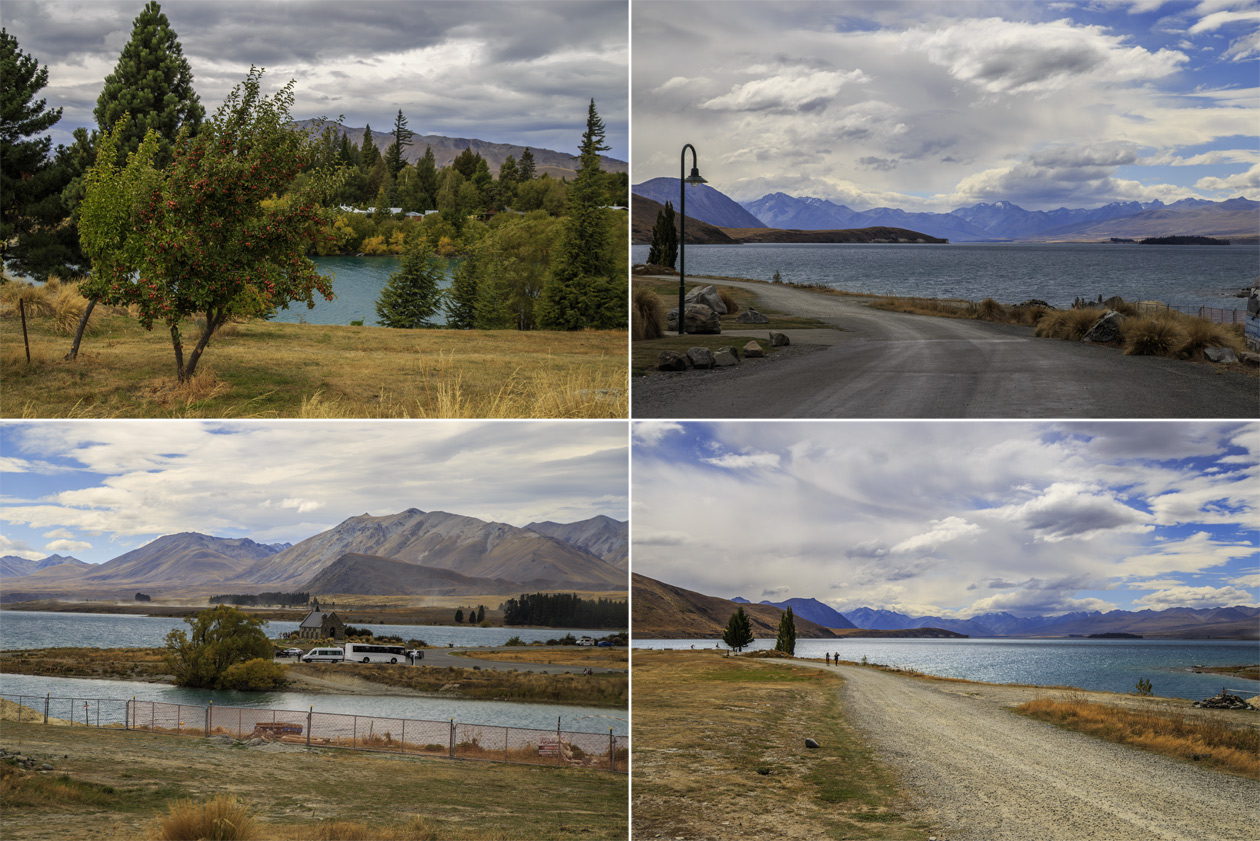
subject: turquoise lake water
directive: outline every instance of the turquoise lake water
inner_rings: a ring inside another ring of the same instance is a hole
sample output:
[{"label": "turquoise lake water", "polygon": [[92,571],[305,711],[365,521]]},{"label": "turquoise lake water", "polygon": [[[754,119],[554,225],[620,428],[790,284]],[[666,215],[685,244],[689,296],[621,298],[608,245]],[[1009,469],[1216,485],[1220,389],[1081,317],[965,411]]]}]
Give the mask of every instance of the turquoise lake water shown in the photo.
[{"label": "turquoise lake water", "polygon": [[[365,325],[375,325],[377,321],[375,303],[391,274],[398,270],[400,262],[398,257],[351,257],[337,256],[313,258],[321,274],[332,275],[335,300],[328,302],[317,296],[314,309],[307,309],[303,304],[294,304],[287,310],[280,310],[274,321],[286,323],[303,323],[327,325],[347,325],[361,319]],[[443,289],[449,288],[454,269],[458,264],[458,260],[448,260],[446,264],[446,278],[439,286]],[[434,324],[445,324],[443,316],[440,311],[434,320]]]},{"label": "turquoise lake water", "polygon": [[[1085,689],[1125,693],[1133,691],[1139,679],[1151,680],[1156,696],[1200,699],[1219,693],[1223,686],[1245,697],[1260,695],[1260,682],[1218,675],[1192,673],[1191,667],[1260,664],[1260,644],[1252,641],[1195,640],[983,639],[846,639],[797,639],[796,656],[824,660],[828,652],[845,660],[861,661],[864,656],[870,662],[914,669],[933,675],[996,683],[1013,683],[1050,686],[1072,686]],[[726,648],[714,640],[663,640],[635,638],[634,648],[659,649]],[[749,649],[773,649],[774,639],[758,639]]]},{"label": "turquoise lake water", "polygon": [[[978,301],[989,296],[1004,304],[1015,304],[1034,297],[1058,307],[1069,307],[1077,296],[1092,300],[1118,295],[1128,301],[1157,300],[1173,306],[1245,309],[1245,300],[1234,295],[1260,277],[1260,249],[1255,245],[1205,246],[1158,246],[1127,244],[966,243],[941,245],[843,244],[741,245],[689,245],[686,249],[686,274],[739,277],[770,280],[777,270],[785,282],[819,283],[848,291],[905,296],[956,298]],[[646,261],[647,245],[632,246],[633,263]]]}]

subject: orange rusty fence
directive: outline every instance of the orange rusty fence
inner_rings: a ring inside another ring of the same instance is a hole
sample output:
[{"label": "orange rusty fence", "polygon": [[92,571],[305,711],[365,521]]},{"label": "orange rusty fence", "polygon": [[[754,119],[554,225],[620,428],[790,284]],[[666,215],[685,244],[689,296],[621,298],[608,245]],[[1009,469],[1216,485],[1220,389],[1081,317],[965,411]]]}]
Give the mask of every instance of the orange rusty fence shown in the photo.
[{"label": "orange rusty fence", "polygon": [[218,735],[290,745],[393,753],[444,758],[597,769],[624,773],[628,772],[629,737],[615,735],[611,730],[606,734],[459,723],[333,713],[220,706],[202,706],[138,700],[63,698],[0,694],[18,702],[17,720],[74,726],[105,726],[164,734],[209,737]]}]

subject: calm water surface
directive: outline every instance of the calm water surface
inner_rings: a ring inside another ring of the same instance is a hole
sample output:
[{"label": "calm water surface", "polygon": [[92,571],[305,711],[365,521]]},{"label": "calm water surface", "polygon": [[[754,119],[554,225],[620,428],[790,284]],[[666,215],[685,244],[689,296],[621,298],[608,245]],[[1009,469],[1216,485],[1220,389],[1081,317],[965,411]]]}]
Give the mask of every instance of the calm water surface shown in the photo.
[{"label": "calm water surface", "polygon": [[[1166,640],[959,639],[955,640],[885,639],[859,639],[797,640],[796,656],[824,660],[827,653],[838,654],[841,659],[859,661],[865,656],[870,662],[915,669],[929,674],[987,682],[1072,686],[1086,689],[1125,693],[1133,691],[1139,678],[1151,680],[1156,696],[1201,699],[1218,693],[1223,686],[1245,697],[1260,694],[1260,682],[1219,675],[1195,674],[1188,670],[1194,665],[1217,666],[1260,663],[1260,646],[1254,641]],[[633,642],[635,648],[664,649],[714,648],[715,640],[663,640],[635,638]],[[774,639],[758,639],[750,649],[773,649]]]},{"label": "calm water surface", "polygon": [[[180,618],[103,614],[82,614],[51,612],[6,611],[0,611],[0,649],[21,649],[55,647],[119,648],[164,646],[166,633],[174,629],[188,630],[188,625]],[[526,642],[543,641],[559,638],[565,635],[601,637],[610,634],[609,630],[573,629],[483,628],[475,626],[379,625],[351,623],[379,634],[400,636],[403,640],[418,639],[435,646],[452,645],[462,647],[501,645],[514,635]],[[298,628],[298,622],[271,621],[263,629],[273,639]]]},{"label": "calm water surface", "polygon": [[[308,310],[303,304],[294,304],[287,310],[280,310],[274,320],[278,322],[332,325],[347,325],[356,320],[362,320],[365,325],[377,325],[375,303],[391,274],[398,270],[401,260],[396,257],[355,257],[335,256],[312,258],[321,274],[334,276],[333,287],[336,298],[330,303],[317,296],[314,308]],[[446,262],[445,278],[439,285],[443,290],[449,287],[457,259]],[[440,310],[433,320],[436,325],[446,323]]]},{"label": "calm water surface", "polygon": [[[689,245],[686,250],[686,273],[770,280],[777,270],[785,282],[820,283],[848,291],[893,295],[981,300],[988,296],[1008,305],[1036,297],[1058,307],[1070,306],[1077,296],[1093,300],[1119,295],[1129,301],[1157,300],[1173,306],[1205,306],[1243,310],[1246,300],[1233,296],[1260,276],[1260,249],[1253,245],[1209,246],[1146,246],[1131,244],[966,243],[942,245],[797,244],[785,245]],[[632,246],[633,262],[645,262],[648,245]]]}]

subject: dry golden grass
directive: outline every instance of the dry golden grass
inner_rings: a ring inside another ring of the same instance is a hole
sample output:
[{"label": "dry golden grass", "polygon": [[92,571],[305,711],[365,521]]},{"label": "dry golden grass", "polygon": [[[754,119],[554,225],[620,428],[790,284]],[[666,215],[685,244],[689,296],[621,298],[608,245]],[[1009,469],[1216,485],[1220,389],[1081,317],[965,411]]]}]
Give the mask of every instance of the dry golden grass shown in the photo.
[{"label": "dry golden grass", "polygon": [[1122,345],[1125,355],[1149,355],[1167,357],[1176,355],[1179,348],[1185,344],[1186,336],[1177,320],[1169,315],[1162,315],[1154,317],[1138,317],[1126,320],[1121,326]]},{"label": "dry golden grass", "polygon": [[631,336],[634,341],[659,338],[663,335],[667,320],[667,309],[662,299],[653,291],[640,285],[636,285],[633,294],[631,316]]},{"label": "dry golden grass", "polygon": [[565,646],[561,648],[543,647],[533,648],[527,647],[511,651],[469,651],[464,655],[471,659],[505,662],[538,663],[554,665],[568,665],[579,669],[585,667],[617,669],[626,669],[629,665],[629,650],[625,648],[608,648]]},{"label": "dry golden grass", "polygon": [[[838,690],[843,681],[833,673],[793,665],[791,660],[723,656],[715,651],[639,651],[633,657],[634,691],[633,744],[634,838],[719,837],[723,823],[740,826],[728,834],[750,838],[812,839],[817,838],[876,839],[924,838],[926,828],[905,818],[899,811],[903,806],[892,774],[875,760],[846,721]],[[822,748],[806,750],[803,735],[816,737]]]},{"label": "dry golden grass", "polygon": [[167,815],[159,821],[151,838],[161,841],[254,841],[263,837],[260,826],[247,808],[233,796],[219,796],[199,802],[187,799],[177,800],[170,805]]},{"label": "dry golden grass", "polygon": [[[34,708],[28,705],[22,705],[8,699],[0,698],[0,721],[43,722],[43,710]],[[63,726],[72,724],[67,720],[49,716],[47,723],[51,725]]]},{"label": "dry golden grass", "polygon": [[726,315],[734,315],[738,313],[740,309],[739,304],[733,291],[728,287],[716,287],[717,295],[727,310]]},{"label": "dry golden grass", "polygon": [[1084,701],[1039,699],[1014,707],[1017,712],[1107,740],[1135,746],[1169,756],[1207,763],[1220,769],[1260,780],[1260,730],[1231,728],[1219,722],[1196,720],[1176,711],[1160,713],[1127,709]]},{"label": "dry golden grass", "polygon": [[995,300],[991,298],[985,298],[979,304],[977,310],[977,317],[982,320],[1001,322],[1007,321],[1008,317],[1005,308]]},{"label": "dry golden grass", "polygon": [[1056,310],[1046,313],[1037,321],[1034,332],[1038,337],[1055,338],[1073,341],[1079,341],[1098,320],[1103,314],[1103,310],[1087,309]]},{"label": "dry golden grass", "polygon": [[186,417],[429,418],[433,417],[622,418],[629,416],[627,333],[615,331],[557,332],[398,330],[376,327],[330,326],[249,322],[214,336],[198,369],[213,375],[183,388],[176,385],[174,358],[166,330],[145,331],[128,315],[108,311],[94,321],[98,334],[85,339],[77,361],[63,360],[71,342],[49,316],[29,318],[33,363],[26,365],[21,332],[7,316],[0,330],[0,361],[5,387],[4,414],[21,417]]},{"label": "dry golden grass", "polygon": [[903,297],[883,297],[872,301],[868,304],[871,308],[894,312],[956,318],[976,318],[977,305],[972,302],[959,299],[946,299]]},{"label": "dry golden grass", "polygon": [[1214,323],[1199,318],[1185,317],[1180,324],[1184,339],[1177,352],[1180,357],[1192,359],[1204,359],[1203,351],[1209,347],[1224,347],[1232,349],[1236,354],[1245,349],[1234,326]]}]

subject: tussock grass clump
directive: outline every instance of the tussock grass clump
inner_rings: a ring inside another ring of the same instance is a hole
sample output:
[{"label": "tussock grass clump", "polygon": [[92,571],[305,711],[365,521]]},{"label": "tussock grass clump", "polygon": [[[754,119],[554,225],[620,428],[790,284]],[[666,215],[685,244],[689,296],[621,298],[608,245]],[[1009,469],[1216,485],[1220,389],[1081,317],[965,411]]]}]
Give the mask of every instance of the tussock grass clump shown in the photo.
[{"label": "tussock grass clump", "polygon": [[1124,353],[1130,355],[1174,356],[1185,343],[1185,334],[1175,318],[1165,316],[1155,317],[1140,317],[1128,319],[1120,326]]},{"label": "tussock grass clump", "polygon": [[16,318],[20,317],[19,301],[24,305],[25,314],[28,319],[46,316],[52,312],[52,297],[47,286],[37,286],[31,283],[18,281],[3,284],[0,288],[0,316]]},{"label": "tussock grass clump", "polygon": [[252,841],[263,838],[261,829],[248,809],[234,797],[221,795],[207,801],[179,800],[172,803],[166,817],[161,818],[152,837],[158,841]]},{"label": "tussock grass clump", "polygon": [[721,300],[727,311],[727,315],[733,315],[739,312],[740,308],[731,289],[724,287],[718,287],[716,291],[720,300]]},{"label": "tussock grass clump", "polygon": [[977,310],[977,316],[980,320],[991,321],[1007,321],[1007,314],[1005,308],[998,302],[991,298],[985,298],[979,304]]},{"label": "tussock grass clump", "polygon": [[1068,698],[1064,700],[1039,699],[1014,707],[1016,712],[1106,740],[1137,746],[1157,753],[1195,761],[1204,761],[1220,769],[1260,780],[1260,730],[1231,728],[1218,722],[1194,719],[1175,711],[1164,713],[1127,709]]},{"label": "tussock grass clump", "polygon": [[871,308],[896,312],[958,318],[975,318],[976,306],[973,302],[956,299],[948,299],[901,297],[887,297],[872,301],[868,304]]},{"label": "tussock grass clump", "polygon": [[1045,314],[1035,325],[1035,335],[1039,337],[1061,339],[1075,341],[1082,338],[1104,313],[1099,310],[1085,308],[1070,310],[1058,310]]},{"label": "tussock grass clump", "polygon": [[632,340],[636,341],[660,338],[663,334],[666,322],[666,308],[660,297],[651,290],[637,286],[634,290],[631,317],[631,328]]},{"label": "tussock grass clump", "polygon": [[1227,347],[1239,353],[1243,348],[1231,326],[1210,322],[1200,318],[1193,317],[1184,319],[1181,325],[1184,337],[1182,344],[1178,351],[1178,355],[1190,359],[1202,359],[1204,350],[1209,347]]},{"label": "tussock grass clump", "polygon": [[109,809],[117,800],[114,787],[76,780],[65,774],[54,777],[33,773],[17,766],[10,759],[0,764],[0,807],[7,811],[19,807],[42,807],[63,808],[71,803]]},{"label": "tussock grass clump", "polygon": [[1045,307],[1033,305],[1029,306],[1018,305],[1007,311],[1007,318],[1011,323],[1026,326],[1036,326],[1046,314],[1053,311]]}]

